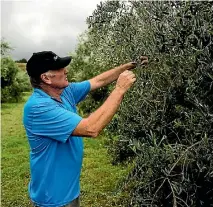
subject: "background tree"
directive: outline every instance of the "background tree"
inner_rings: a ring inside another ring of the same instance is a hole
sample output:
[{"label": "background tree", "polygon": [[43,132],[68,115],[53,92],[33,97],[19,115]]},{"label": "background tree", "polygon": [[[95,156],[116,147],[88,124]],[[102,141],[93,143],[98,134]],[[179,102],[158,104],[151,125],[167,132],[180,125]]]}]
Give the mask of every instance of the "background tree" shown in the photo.
[{"label": "background tree", "polygon": [[21,59],[14,62],[21,63],[27,63],[27,60],[24,58]]},{"label": "background tree", "polygon": [[1,41],[1,56],[4,56],[9,54],[9,53],[12,49],[13,48],[9,45],[10,44],[3,39],[5,38],[2,38]]},{"label": "background tree", "polygon": [[1,102],[16,102],[22,100],[22,92],[31,90],[28,77],[26,77],[26,72],[20,71],[17,65],[12,59],[9,55],[9,54],[12,49],[12,48],[9,44],[9,43],[4,40],[1,40],[1,91]]},{"label": "background tree", "polygon": [[[68,77],[69,81],[83,81],[93,77],[97,75],[102,71],[106,70],[106,68],[98,62],[97,61],[95,56],[93,56],[93,52],[90,47],[90,43],[88,40],[88,36],[87,32],[86,32],[79,37],[79,43],[77,48],[76,49],[75,53],[71,54],[72,58],[73,58],[70,65],[68,66],[69,70]],[[88,114],[92,112],[102,104],[104,100],[107,96],[108,91],[108,87],[107,86],[94,91],[93,91],[88,95],[87,99],[79,104],[79,108],[84,114]]]}]

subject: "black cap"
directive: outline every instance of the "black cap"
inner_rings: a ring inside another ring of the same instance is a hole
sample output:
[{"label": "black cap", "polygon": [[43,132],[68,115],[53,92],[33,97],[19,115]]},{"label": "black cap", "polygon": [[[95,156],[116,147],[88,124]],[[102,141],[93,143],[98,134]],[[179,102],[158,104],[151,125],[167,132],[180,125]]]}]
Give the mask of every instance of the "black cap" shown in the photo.
[{"label": "black cap", "polygon": [[61,58],[51,51],[43,51],[41,52],[33,53],[32,57],[28,60],[26,67],[28,75],[32,77],[39,76],[43,73],[47,72],[49,70],[58,70],[67,66],[68,66],[71,61],[71,56]]}]

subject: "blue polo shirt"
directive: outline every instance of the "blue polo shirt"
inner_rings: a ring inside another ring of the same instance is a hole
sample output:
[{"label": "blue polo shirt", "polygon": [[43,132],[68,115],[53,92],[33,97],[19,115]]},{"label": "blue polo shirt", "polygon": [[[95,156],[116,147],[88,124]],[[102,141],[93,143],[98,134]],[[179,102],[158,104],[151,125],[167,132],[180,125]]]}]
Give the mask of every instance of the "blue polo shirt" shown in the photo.
[{"label": "blue polo shirt", "polygon": [[27,102],[24,107],[24,112],[23,121],[26,131],[30,147],[30,165],[31,179],[29,185],[29,193],[32,200],[35,204],[41,207],[59,207],[67,204],[79,196],[80,192],[80,174],[82,165],[83,153],[83,144],[82,137],[72,136],[71,135],[73,131],[82,119],[77,113],[76,104],[77,104],[84,99],[90,90],[90,85],[89,81],[84,81],[79,83],[70,83],[69,86],[64,89],[61,95],[62,103],[56,100],[40,89],[34,89],[33,93]]}]

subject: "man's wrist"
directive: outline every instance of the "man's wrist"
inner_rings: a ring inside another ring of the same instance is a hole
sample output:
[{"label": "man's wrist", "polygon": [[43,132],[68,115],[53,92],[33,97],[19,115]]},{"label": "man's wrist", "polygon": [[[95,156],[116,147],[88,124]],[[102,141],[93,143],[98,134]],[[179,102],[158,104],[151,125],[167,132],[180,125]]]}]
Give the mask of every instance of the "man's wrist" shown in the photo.
[{"label": "man's wrist", "polygon": [[121,96],[125,96],[124,95],[126,91],[121,87],[117,85],[116,86],[113,91],[113,92],[121,95]]}]

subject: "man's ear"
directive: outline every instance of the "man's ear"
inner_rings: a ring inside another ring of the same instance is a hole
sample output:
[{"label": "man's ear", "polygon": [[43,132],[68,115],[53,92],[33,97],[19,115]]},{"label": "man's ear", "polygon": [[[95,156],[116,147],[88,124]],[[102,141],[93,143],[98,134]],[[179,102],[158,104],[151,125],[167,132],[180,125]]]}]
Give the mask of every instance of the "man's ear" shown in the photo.
[{"label": "man's ear", "polygon": [[44,73],[40,75],[41,80],[45,83],[47,84],[51,84],[51,80],[49,76],[45,73]]}]

